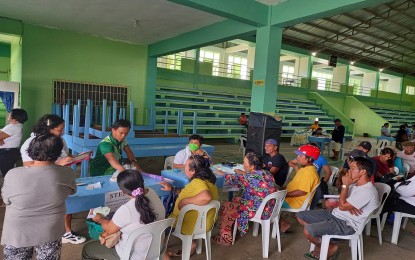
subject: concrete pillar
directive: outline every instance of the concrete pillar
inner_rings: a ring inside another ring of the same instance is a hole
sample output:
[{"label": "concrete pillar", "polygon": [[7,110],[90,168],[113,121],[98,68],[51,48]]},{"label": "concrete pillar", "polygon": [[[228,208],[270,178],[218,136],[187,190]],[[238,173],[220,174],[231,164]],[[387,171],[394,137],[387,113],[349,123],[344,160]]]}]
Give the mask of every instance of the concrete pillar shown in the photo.
[{"label": "concrete pillar", "polygon": [[278,81],[279,60],[281,49],[282,34],[283,30],[282,28],[273,26],[266,26],[257,29],[256,40],[255,63],[255,67],[253,81],[251,103],[251,111],[273,114],[275,113]]}]

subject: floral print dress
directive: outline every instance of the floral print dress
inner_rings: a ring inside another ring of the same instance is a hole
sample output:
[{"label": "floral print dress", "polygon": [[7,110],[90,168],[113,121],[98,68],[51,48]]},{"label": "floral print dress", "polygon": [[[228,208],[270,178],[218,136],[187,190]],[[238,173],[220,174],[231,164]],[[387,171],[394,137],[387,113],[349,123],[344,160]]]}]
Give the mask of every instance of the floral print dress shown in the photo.
[{"label": "floral print dress", "polygon": [[[248,223],[249,219],[255,216],[256,211],[265,197],[270,194],[277,191],[276,183],[272,174],[264,170],[258,170],[251,173],[230,175],[226,175],[225,180],[227,183],[242,190],[242,196],[238,208],[238,229],[243,236],[248,232]],[[262,219],[268,219],[272,212],[274,203],[276,202],[272,201],[268,203],[264,209]]]}]

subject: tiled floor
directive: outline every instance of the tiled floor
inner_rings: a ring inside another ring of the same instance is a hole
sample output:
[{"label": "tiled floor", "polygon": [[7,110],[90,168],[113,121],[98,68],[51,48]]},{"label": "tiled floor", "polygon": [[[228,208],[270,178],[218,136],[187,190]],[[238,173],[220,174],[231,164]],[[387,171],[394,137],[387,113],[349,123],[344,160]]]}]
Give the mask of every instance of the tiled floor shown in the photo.
[{"label": "tiled floor", "polygon": [[[364,250],[366,259],[412,259],[415,252],[415,237],[409,232],[415,228],[411,222],[405,230],[401,230],[399,241],[397,246],[390,243],[392,226],[387,225],[383,232],[384,245],[379,245],[377,235],[376,225],[372,226],[371,236],[364,236]],[[278,254],[276,242],[272,237],[270,240],[269,259],[304,259],[303,254],[309,250],[309,244],[303,235],[302,229],[293,216],[289,215],[285,215],[291,224],[293,232],[282,237],[282,252]],[[253,237],[251,232],[246,236],[238,238],[234,246],[226,247],[212,244],[212,259],[262,259],[262,249],[261,236]],[[215,162],[230,161],[242,162],[242,152],[237,144],[230,144],[219,141],[215,142],[210,141],[209,144],[215,145],[215,151],[213,158]],[[164,162],[163,158],[141,158],[139,162],[143,169],[149,172],[158,173],[163,168]],[[72,260],[80,259],[82,247],[82,245],[70,245],[66,244],[63,246],[62,257],[63,260]],[[86,212],[75,214],[73,224],[73,229],[80,234],[87,236],[87,228],[85,222]],[[288,159],[286,160],[295,158],[293,151],[299,147],[289,146],[289,142],[283,142],[280,148],[280,152]],[[339,243],[340,247],[342,251],[339,259],[351,259],[350,251],[347,243]],[[180,248],[180,240],[172,237],[169,243],[170,247],[175,248]],[[2,226],[5,208],[0,208],[0,226]],[[193,256],[192,259],[206,259],[205,253]],[[341,162],[331,163],[332,165],[339,166]],[[0,253],[0,258],[2,258],[2,253]],[[225,199],[226,195],[221,198]]]}]

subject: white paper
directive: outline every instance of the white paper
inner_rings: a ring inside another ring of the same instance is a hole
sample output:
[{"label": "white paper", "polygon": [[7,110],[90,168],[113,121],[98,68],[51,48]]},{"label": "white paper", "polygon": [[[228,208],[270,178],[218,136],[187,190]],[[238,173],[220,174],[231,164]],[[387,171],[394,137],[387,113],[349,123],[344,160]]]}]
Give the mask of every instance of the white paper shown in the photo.
[{"label": "white paper", "polygon": [[116,190],[118,191],[107,192],[105,195],[105,206],[110,208],[110,212],[114,212],[115,211],[121,206],[128,202],[130,198],[120,190]]},{"label": "white paper", "polygon": [[90,210],[88,215],[87,218],[89,219],[95,217],[98,213],[104,216],[105,218],[110,212],[110,208],[108,207],[98,207]]},{"label": "white paper", "polygon": [[90,184],[85,188],[88,190],[90,190],[102,188],[101,183],[102,182],[98,182],[96,183]]}]

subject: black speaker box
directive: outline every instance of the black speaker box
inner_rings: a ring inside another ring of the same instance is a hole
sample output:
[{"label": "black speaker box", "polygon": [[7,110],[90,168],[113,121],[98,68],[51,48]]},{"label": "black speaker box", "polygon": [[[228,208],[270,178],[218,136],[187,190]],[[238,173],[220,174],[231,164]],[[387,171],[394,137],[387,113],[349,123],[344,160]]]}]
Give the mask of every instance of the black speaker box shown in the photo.
[{"label": "black speaker box", "polygon": [[331,55],[329,59],[329,66],[336,67],[337,63],[337,56]]},{"label": "black speaker box", "polygon": [[247,137],[246,152],[255,152],[263,156],[265,155],[264,144],[267,139],[275,139],[280,145],[280,140],[282,125],[282,121],[277,121],[274,117],[261,113],[251,112],[249,116],[249,121],[247,133]]}]

